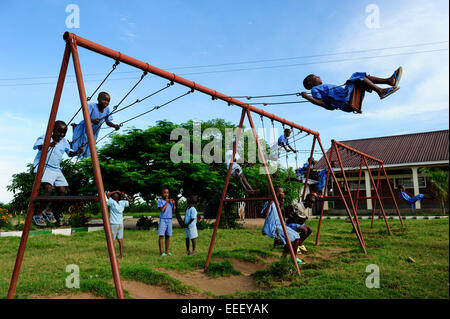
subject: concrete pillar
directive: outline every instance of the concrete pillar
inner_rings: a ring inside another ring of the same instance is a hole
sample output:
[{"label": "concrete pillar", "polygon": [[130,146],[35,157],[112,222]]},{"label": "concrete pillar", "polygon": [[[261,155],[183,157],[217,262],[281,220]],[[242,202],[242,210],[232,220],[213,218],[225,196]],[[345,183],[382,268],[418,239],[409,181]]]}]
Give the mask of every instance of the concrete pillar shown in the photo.
[{"label": "concrete pillar", "polygon": [[[414,196],[418,195],[419,194],[419,190],[418,173],[418,167],[412,167],[412,173],[414,192]],[[416,209],[421,209],[421,205],[419,201],[416,201],[415,206]]]},{"label": "concrete pillar", "polygon": [[[369,173],[366,169],[364,172],[365,187],[366,193],[366,197],[370,197],[372,196],[371,191],[371,182]],[[373,208],[372,203],[372,199],[366,199],[367,210],[371,210]]]}]

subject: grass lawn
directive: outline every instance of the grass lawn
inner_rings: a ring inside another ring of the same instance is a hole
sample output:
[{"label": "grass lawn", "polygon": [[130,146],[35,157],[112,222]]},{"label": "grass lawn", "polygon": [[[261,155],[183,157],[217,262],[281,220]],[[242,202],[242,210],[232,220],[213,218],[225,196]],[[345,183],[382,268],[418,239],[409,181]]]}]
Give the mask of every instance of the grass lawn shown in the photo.
[{"label": "grass lawn", "polygon": [[[362,221],[362,228],[369,254],[362,253],[355,235],[351,231],[351,224],[343,220],[325,220],[322,225],[320,246],[314,246],[314,233],[305,243],[309,251],[303,258],[308,262],[301,266],[301,277],[297,276],[290,260],[280,261],[281,248],[272,249],[273,240],[261,234],[261,229],[219,230],[209,274],[211,278],[238,276],[241,272],[234,268],[231,261],[237,260],[243,263],[265,265],[262,269],[256,270],[248,276],[258,288],[224,295],[209,294],[210,297],[245,298],[449,298],[449,219],[441,220],[405,220],[406,230],[401,230],[399,221],[389,221],[394,235],[388,236],[383,220],[376,220],[374,230],[370,230],[370,221]],[[50,235],[30,236],[16,292],[19,298],[73,293],[73,289],[65,288],[66,266],[74,263],[80,267],[81,286],[79,290],[103,297],[115,298],[115,293],[105,239],[104,232],[74,234],[70,237]],[[125,256],[119,263],[123,279],[140,281],[149,284],[165,287],[168,291],[187,296],[198,289],[171,276],[165,271],[196,272],[203,268],[212,232],[210,229],[199,231],[198,252],[194,257],[185,255],[184,229],[174,229],[171,245],[172,257],[159,258],[156,231],[138,231],[126,230],[124,236]],[[20,238],[0,238],[0,297],[5,299]],[[365,284],[367,276],[366,267],[371,264],[378,265],[380,273],[380,288],[367,288]],[[310,225],[316,230],[317,221],[310,221]]]}]

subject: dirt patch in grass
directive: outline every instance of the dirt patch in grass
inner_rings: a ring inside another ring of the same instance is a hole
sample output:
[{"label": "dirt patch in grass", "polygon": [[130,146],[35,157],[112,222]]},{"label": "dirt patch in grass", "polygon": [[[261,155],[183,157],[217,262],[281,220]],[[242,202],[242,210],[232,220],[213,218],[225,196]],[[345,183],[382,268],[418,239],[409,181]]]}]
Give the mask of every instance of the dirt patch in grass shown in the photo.
[{"label": "dirt patch in grass", "polygon": [[187,295],[182,295],[172,292],[167,291],[164,287],[146,284],[138,281],[125,280],[122,281],[124,290],[127,290],[130,296],[136,299],[204,299],[209,297],[201,294],[192,293]]},{"label": "dirt patch in grass", "polygon": [[94,294],[87,293],[83,292],[85,293],[73,294],[64,294],[58,295],[38,296],[32,296],[28,299],[104,299],[104,298],[93,295]]},{"label": "dirt patch in grass", "polygon": [[233,294],[238,291],[251,291],[258,290],[258,287],[251,277],[243,275],[235,275],[224,277],[212,278],[205,274],[202,269],[200,269],[188,272],[181,272],[174,270],[158,269],[158,271],[166,273],[172,277],[182,282],[183,284],[195,287],[202,291],[209,292],[218,295],[222,295]]},{"label": "dirt patch in grass", "polygon": [[324,248],[314,253],[309,252],[305,253],[300,254],[302,255],[297,255],[297,257],[305,261],[306,262],[319,262],[330,259],[335,256],[345,251],[351,250],[349,248],[335,247],[331,247],[329,248]]},{"label": "dirt patch in grass", "polygon": [[[249,276],[250,275],[258,270],[262,270],[268,267],[266,266],[268,265],[258,262],[254,263],[250,262],[248,262],[233,258],[229,259],[228,259],[231,263],[234,269],[235,269],[240,272],[245,276]],[[223,260],[225,260],[221,258],[217,258],[214,260],[219,262]]]}]

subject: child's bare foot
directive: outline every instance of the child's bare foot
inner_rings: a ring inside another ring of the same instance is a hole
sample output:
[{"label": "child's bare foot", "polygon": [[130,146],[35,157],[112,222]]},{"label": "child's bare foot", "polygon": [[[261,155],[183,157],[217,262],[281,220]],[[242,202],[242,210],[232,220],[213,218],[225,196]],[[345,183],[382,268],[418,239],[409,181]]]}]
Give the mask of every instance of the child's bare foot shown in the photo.
[{"label": "child's bare foot", "polygon": [[196,255],[196,251],[194,249],[191,254],[192,255]]},{"label": "child's bare foot", "polygon": [[186,254],[189,255],[192,253],[188,250],[187,252],[186,250]]}]

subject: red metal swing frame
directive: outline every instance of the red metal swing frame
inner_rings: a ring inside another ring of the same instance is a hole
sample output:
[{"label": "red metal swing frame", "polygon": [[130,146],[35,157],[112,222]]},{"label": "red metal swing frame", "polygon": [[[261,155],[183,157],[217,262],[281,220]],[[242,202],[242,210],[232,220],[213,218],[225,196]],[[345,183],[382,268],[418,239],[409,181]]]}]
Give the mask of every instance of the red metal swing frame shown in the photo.
[{"label": "red metal swing frame", "polygon": [[[331,162],[335,151],[344,184],[347,191],[347,195],[341,196],[326,196],[330,172],[328,169],[325,187],[322,198],[323,199],[317,231],[315,244],[318,245],[319,241],[320,231],[324,213],[325,201],[330,200],[342,200],[345,202],[350,201],[353,214],[351,221],[357,225],[357,235],[363,243],[365,248],[364,238],[361,230],[357,213],[358,205],[358,201],[361,199],[366,199],[377,200],[373,202],[371,228],[373,228],[376,207],[377,203],[379,204],[381,213],[384,219],[388,231],[391,236],[392,233],[387,218],[382,201],[383,198],[390,198],[393,202],[401,224],[403,229],[404,225],[389,178],[387,174],[382,160],[364,153],[336,140],[332,140],[332,144],[329,153],[328,158],[325,154],[326,163]],[[340,155],[339,149],[345,150],[357,156],[360,156],[360,166],[359,170],[357,191],[354,197],[352,196],[345,171],[342,159]],[[363,197],[359,196],[363,165],[364,163],[369,175],[371,183],[374,190],[375,196],[365,196]],[[379,190],[381,171],[385,178],[390,192],[390,196],[384,197],[380,196]],[[378,163],[377,176],[376,184],[370,168],[368,160]],[[334,177],[335,185],[340,188],[339,184]]]},{"label": "red metal swing frame", "polygon": [[[104,187],[98,157],[95,139],[90,119],[85,89],[78,52],[78,46],[137,68],[211,96],[214,99],[218,99],[242,108],[242,112],[237,134],[237,140],[239,140],[245,116],[247,116],[255,139],[269,185],[271,197],[276,205],[277,211],[281,221],[284,234],[288,238],[285,224],[268,169],[266,160],[260,144],[252,118],[251,112],[313,135],[314,139],[311,154],[317,141],[323,154],[326,154],[320,139],[319,133],[265,111],[216,91],[128,56],[78,36],[72,33],[66,32],[63,36],[66,44],[52,105],[49,118],[40,160],[34,182],[28,207],[23,231],[7,296],[10,299],[14,297],[28,238],[36,201],[40,200],[38,194],[44,170],[45,160],[47,156],[51,137],[58,110],[70,57],[72,57],[83,117],[85,122],[97,190],[99,195],[97,199],[100,203],[109,255],[117,297],[123,300],[124,296],[112,235],[104,191]],[[226,195],[233,164],[231,162],[227,175],[216,220],[216,224],[211,241],[205,266],[206,272],[210,261],[222,210]],[[347,212],[350,218],[350,210],[345,201],[343,193],[338,184],[329,160],[325,155],[326,163],[332,176],[336,183],[339,195],[344,202]],[[288,241],[290,254],[300,276],[300,271],[290,242]],[[361,248],[366,252],[365,246],[359,237]],[[357,232],[357,225],[352,222],[353,227]],[[305,188],[309,174],[309,169],[306,176]],[[233,159],[236,152],[236,146],[233,150]],[[53,200],[47,197],[46,201]],[[303,191],[303,200],[305,195]]]}]

